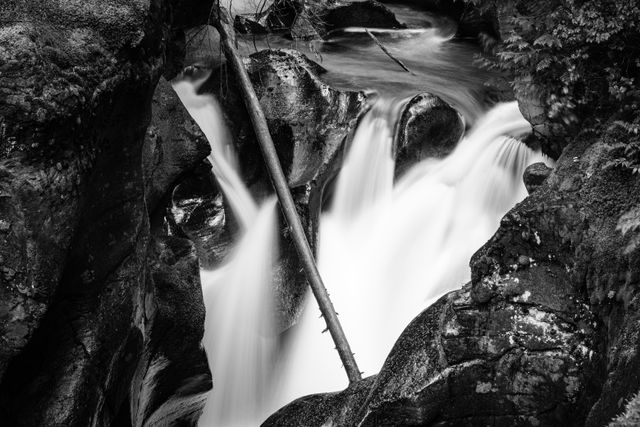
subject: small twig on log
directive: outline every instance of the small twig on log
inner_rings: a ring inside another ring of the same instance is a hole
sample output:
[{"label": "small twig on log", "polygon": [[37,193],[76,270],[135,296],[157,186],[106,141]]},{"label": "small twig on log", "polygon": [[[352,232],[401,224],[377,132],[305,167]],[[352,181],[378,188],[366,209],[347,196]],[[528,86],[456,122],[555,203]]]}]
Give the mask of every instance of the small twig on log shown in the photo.
[{"label": "small twig on log", "polygon": [[393,56],[383,44],[366,28],[364,29],[366,33],[380,48],[384,53],[401,67],[406,71],[413,75],[417,75],[413,72],[408,68],[406,66],[402,61]]},{"label": "small twig on log", "polygon": [[362,378],[350,347],[317,268],[314,258],[299,217],[268,128],[267,122],[250,79],[234,43],[234,32],[230,18],[222,7],[211,13],[212,23],[220,34],[221,43],[229,64],[236,77],[260,147],[273,185],[280,202],[283,213],[292,233],[292,237],[305,273],[344,366],[350,383],[354,383]]}]

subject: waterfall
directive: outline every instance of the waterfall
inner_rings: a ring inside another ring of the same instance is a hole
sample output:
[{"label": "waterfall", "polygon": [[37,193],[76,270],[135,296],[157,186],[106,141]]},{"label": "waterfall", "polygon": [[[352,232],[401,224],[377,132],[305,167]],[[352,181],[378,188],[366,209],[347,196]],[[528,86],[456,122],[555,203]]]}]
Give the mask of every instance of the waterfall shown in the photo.
[{"label": "waterfall", "polygon": [[[415,165],[394,186],[391,138],[394,122],[379,111],[390,107],[388,102],[376,107],[362,120],[340,174],[333,203],[329,211],[321,217],[319,243],[319,267],[359,366],[365,376],[377,373],[393,344],[410,321],[436,298],[470,280],[469,259],[474,252],[489,239],[498,227],[501,217],[527,194],[521,177],[527,165],[546,159],[514,138],[530,132],[530,125],[521,115],[515,102],[498,105],[482,118],[449,156],[441,160],[427,159]],[[305,311],[283,362],[282,388],[277,407],[305,394],[342,390],[347,386],[347,379],[329,335],[321,333],[325,326],[313,299],[308,297]]]},{"label": "waterfall", "polygon": [[210,144],[211,152],[208,157],[215,177],[218,183],[240,224],[245,228],[254,221],[257,214],[257,205],[239,175],[236,154],[232,144],[230,136],[223,120],[223,113],[218,103],[211,94],[199,94],[198,89],[210,75],[210,71],[203,76],[195,80],[188,78],[175,81],[172,85],[174,90],[191,116],[201,129]]},{"label": "waterfall", "polygon": [[259,207],[240,177],[235,152],[223,120],[222,111],[214,96],[198,93],[198,89],[208,75],[196,80],[186,79],[173,82],[173,87],[185,107],[205,135],[211,146],[210,161],[215,178],[241,227],[241,236],[223,265],[213,271],[201,270],[200,274],[206,311],[205,330],[203,341],[214,383],[199,422],[200,426],[246,427],[256,425],[267,416],[265,401],[269,398],[275,358],[274,306],[271,293],[272,272],[277,246],[275,197],[270,198]]},{"label": "waterfall", "polygon": [[[407,324],[436,298],[470,280],[468,263],[472,254],[495,232],[503,215],[527,194],[521,179],[525,168],[535,162],[548,160],[515,139],[530,131],[530,126],[521,115],[516,103],[499,104],[479,120],[449,156],[443,159],[427,159],[416,164],[394,183],[393,136],[401,102],[379,99],[360,123],[339,174],[331,207],[320,219],[318,266],[363,374],[377,374],[393,344]],[[275,201],[271,198],[259,208],[241,179],[219,105],[213,97],[196,92],[201,80],[174,82],[174,87],[184,105],[210,141],[212,152],[209,160],[218,183],[241,224],[242,234],[225,264],[216,270],[200,272],[207,313],[204,341],[215,384],[198,425],[203,427],[257,425],[280,406],[306,394],[341,390],[347,386],[347,379],[336,351],[313,298],[308,294],[303,314],[286,346],[276,353],[270,285],[276,249]]]},{"label": "waterfall", "polygon": [[240,427],[256,425],[269,414],[263,413],[270,390],[271,375],[273,371],[275,351],[275,332],[271,320],[274,309],[270,293],[270,285],[276,234],[275,199],[271,199],[261,207],[255,221],[240,240],[227,264],[215,271],[201,271],[201,277],[207,315],[203,343],[207,352],[214,383],[214,387],[199,423],[203,427],[219,426]]}]

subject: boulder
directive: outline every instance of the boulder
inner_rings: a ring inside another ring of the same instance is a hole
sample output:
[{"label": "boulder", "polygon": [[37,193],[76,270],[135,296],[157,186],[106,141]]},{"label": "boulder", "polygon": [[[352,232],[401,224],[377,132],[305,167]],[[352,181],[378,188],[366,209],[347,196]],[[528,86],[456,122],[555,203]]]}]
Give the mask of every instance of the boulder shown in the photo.
[{"label": "boulder", "polygon": [[353,426],[358,418],[357,412],[364,402],[375,379],[375,375],[359,381],[344,391],[340,392],[306,396],[296,400],[274,414],[264,421],[261,427],[309,427],[333,425],[338,426]]},{"label": "boulder", "polygon": [[515,93],[519,108],[523,116],[532,126],[532,133],[525,137],[523,142],[533,149],[539,149],[545,154],[554,159],[559,157],[566,145],[566,138],[562,137],[567,132],[560,124],[551,122],[547,116],[542,101],[529,94]]},{"label": "boulder", "polygon": [[552,172],[552,168],[548,167],[544,162],[539,162],[531,165],[526,168],[523,175],[523,180],[526,188],[529,194],[533,193],[536,189],[542,185]]},{"label": "boulder", "polygon": [[428,93],[424,93],[415,96],[408,102],[401,113],[396,132],[395,153],[396,165],[395,172],[396,176],[400,176],[412,165],[426,158],[442,158],[448,155],[455,147],[464,134],[465,127],[463,118],[457,111],[437,96]]},{"label": "boulder", "polygon": [[[481,303],[475,301],[471,285],[447,295],[423,312],[410,324],[399,338],[377,376],[363,381],[332,399],[332,406],[324,410],[317,423],[301,424],[310,426],[333,425],[393,426],[446,425],[452,426],[517,425],[577,425],[576,414],[569,408],[580,408],[580,398],[589,382],[589,371],[581,368],[593,351],[577,325],[591,320],[589,311],[573,325],[566,322],[566,316],[574,317],[575,293],[561,293],[570,290],[569,282],[564,282],[562,290],[554,289],[551,298],[536,282],[545,272],[526,271],[491,282],[492,295]],[[287,406],[271,417],[274,419],[306,419],[318,404],[318,395],[303,398]],[[359,393],[360,399],[351,398],[351,393],[368,385],[367,390]],[[320,395],[326,399],[332,395]]]}]

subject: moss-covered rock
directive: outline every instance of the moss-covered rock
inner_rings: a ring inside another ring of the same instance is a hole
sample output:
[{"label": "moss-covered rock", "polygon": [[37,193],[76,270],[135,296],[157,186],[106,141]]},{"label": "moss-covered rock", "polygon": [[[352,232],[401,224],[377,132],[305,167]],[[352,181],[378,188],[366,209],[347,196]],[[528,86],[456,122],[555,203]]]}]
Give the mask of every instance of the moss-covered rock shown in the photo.
[{"label": "moss-covered rock", "polygon": [[143,327],[138,318],[146,269],[149,230],[142,165],[142,149],[150,113],[150,102],[158,77],[168,70],[175,32],[184,24],[181,11],[199,3],[194,0],[152,1],[6,1],[0,5],[0,256],[2,267],[0,285],[0,376],[0,424],[20,426],[80,426],[111,423],[128,393],[127,388],[143,343]]}]

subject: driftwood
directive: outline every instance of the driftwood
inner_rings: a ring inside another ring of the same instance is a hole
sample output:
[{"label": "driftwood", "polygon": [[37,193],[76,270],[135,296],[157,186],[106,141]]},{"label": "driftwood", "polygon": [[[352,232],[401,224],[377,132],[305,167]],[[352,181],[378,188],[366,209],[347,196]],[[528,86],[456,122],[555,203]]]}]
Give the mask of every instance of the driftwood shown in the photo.
[{"label": "driftwood", "polygon": [[384,45],[366,28],[364,29],[366,33],[380,48],[387,56],[395,62],[406,71],[411,74],[414,75],[416,74],[410,70],[402,61],[392,55]]},{"label": "driftwood", "polygon": [[247,72],[235,46],[234,32],[229,15],[223,8],[214,7],[210,16],[212,23],[219,32],[222,48],[232,70],[236,77],[239,86],[268,170],[286,220],[290,228],[295,246],[310,286],[321,311],[347,374],[350,383],[360,380],[361,374],[349,345],[334,308],[317,268],[312,251],[306,238],[303,227],[299,218],[268,127],[267,122]]}]

